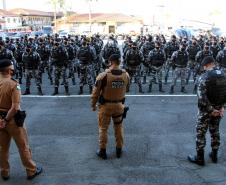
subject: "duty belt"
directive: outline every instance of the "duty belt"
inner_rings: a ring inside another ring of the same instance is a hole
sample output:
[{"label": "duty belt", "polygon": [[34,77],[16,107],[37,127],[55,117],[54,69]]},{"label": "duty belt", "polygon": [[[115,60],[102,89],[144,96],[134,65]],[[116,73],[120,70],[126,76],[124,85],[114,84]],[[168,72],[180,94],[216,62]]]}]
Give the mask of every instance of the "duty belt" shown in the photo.
[{"label": "duty belt", "polygon": [[106,100],[105,98],[105,103],[122,103],[126,100],[124,99],[120,100],[116,100],[112,101],[113,100]]}]

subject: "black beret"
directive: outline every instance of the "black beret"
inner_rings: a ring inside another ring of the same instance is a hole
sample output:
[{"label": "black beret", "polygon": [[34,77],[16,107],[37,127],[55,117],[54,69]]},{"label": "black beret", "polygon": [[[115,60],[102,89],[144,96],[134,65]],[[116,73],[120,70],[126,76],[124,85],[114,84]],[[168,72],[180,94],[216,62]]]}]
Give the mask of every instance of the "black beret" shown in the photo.
[{"label": "black beret", "polygon": [[109,58],[109,61],[119,61],[120,59],[120,55],[116,54],[112,54]]},{"label": "black beret", "polygon": [[210,56],[205,57],[202,61],[201,66],[204,66],[208,64],[213,63],[215,62],[214,58]]},{"label": "black beret", "polygon": [[0,68],[5,68],[10,66],[14,64],[13,63],[11,60],[7,59],[3,59],[1,60],[0,61]]}]

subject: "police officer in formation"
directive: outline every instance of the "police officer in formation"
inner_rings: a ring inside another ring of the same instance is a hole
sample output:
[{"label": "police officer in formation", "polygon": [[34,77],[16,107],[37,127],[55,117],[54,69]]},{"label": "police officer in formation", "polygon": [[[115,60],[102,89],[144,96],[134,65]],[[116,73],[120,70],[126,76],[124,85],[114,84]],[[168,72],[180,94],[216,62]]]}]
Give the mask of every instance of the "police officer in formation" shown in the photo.
[{"label": "police officer in formation", "polygon": [[65,89],[65,93],[66,95],[70,95],[69,92],[69,85],[67,76],[66,72],[68,63],[69,56],[68,58],[68,53],[65,47],[61,44],[61,40],[60,39],[56,39],[53,47],[51,50],[50,55],[52,64],[54,67],[54,90],[53,95],[57,95],[59,93],[58,90],[60,83],[60,78],[62,77],[63,82]]},{"label": "police officer in formation", "polygon": [[26,89],[23,95],[27,95],[30,94],[31,78],[34,78],[35,80],[36,86],[38,90],[38,94],[41,95],[43,95],[41,87],[41,83],[40,68],[41,59],[39,54],[33,49],[32,45],[28,44],[25,50],[25,51],[22,56],[22,61],[24,65],[25,70],[26,82]]},{"label": "police officer in formation", "polygon": [[140,75],[141,69],[141,65],[144,61],[143,54],[139,51],[135,42],[133,42],[127,52],[125,56],[125,66],[126,70],[130,76],[132,81],[132,78],[134,78],[136,84],[137,83],[139,88],[139,92],[142,93],[143,93],[141,81],[140,76],[141,78],[141,73]]},{"label": "police officer in formation", "polygon": [[209,156],[214,164],[218,162],[218,151],[220,144],[220,137],[219,128],[220,122],[224,114],[224,108],[226,101],[226,73],[222,70],[216,67],[214,58],[210,56],[204,58],[201,65],[203,66],[204,72],[200,77],[198,83],[197,95],[198,97],[198,106],[199,110],[198,113],[198,117],[196,129],[196,149],[197,155],[188,155],[188,160],[193,163],[200,165],[205,165],[204,153],[204,149],[206,144],[206,138],[205,136],[208,129],[211,137],[211,146],[212,150]]},{"label": "police officer in formation", "polygon": [[80,84],[79,82],[80,89],[79,94],[83,94],[83,89],[85,84],[88,84],[90,93],[92,92],[92,90],[94,82],[94,78],[93,63],[96,58],[96,53],[94,53],[93,49],[89,46],[87,41],[85,38],[82,43],[82,46],[78,49],[77,56],[78,60],[79,60],[80,76]]},{"label": "police officer in formation", "polygon": [[160,42],[156,42],[155,44],[155,48],[149,52],[149,53],[147,61],[147,65],[149,69],[150,73],[150,78],[151,76],[149,83],[149,88],[148,92],[152,92],[152,88],[153,84],[155,84],[157,78],[159,86],[159,92],[164,92],[163,88],[162,87],[162,78],[163,66],[166,60],[166,56],[164,51],[165,50],[161,49],[161,44]]}]

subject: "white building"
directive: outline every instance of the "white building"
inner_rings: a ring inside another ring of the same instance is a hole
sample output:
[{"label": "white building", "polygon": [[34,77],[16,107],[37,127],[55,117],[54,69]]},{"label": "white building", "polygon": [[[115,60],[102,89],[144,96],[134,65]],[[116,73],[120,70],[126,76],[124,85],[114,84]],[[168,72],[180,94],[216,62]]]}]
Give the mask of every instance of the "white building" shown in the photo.
[{"label": "white building", "polygon": [[0,9],[0,21],[1,19],[0,26],[0,30],[13,29],[17,28],[22,26],[22,21],[21,17],[11,12],[4,10]]}]

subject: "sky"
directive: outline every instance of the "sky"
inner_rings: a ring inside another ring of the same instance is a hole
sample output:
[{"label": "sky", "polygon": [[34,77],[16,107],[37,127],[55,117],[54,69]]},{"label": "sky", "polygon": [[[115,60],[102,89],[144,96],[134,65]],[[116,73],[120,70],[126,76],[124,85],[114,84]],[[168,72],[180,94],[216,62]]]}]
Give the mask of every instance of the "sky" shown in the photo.
[{"label": "sky", "polygon": [[[202,0],[92,0],[91,6],[92,12],[104,13],[111,12],[124,13],[130,15],[135,15],[143,17],[147,21],[153,18],[153,14],[156,19],[162,16],[169,16],[177,18],[194,19],[202,21],[212,21],[211,12],[222,16],[221,21],[226,21],[226,12],[225,14],[226,0],[216,0],[212,1]],[[7,9],[17,8],[21,8],[36,9],[46,11],[53,11],[53,9],[49,3],[48,4],[49,0],[6,0],[7,5]],[[65,0],[67,10],[72,10],[79,13],[87,13],[89,10],[86,0]]]}]

